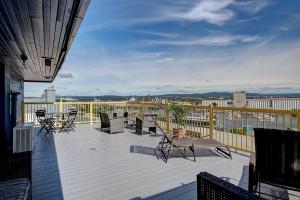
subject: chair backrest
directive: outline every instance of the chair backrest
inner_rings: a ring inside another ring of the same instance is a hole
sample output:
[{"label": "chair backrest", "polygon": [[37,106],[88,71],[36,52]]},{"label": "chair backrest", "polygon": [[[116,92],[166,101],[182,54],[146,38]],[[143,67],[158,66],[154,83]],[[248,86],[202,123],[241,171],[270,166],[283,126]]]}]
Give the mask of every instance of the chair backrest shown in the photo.
[{"label": "chair backrest", "polygon": [[136,133],[141,134],[143,133],[143,120],[139,119],[141,118],[136,117]]},{"label": "chair backrest", "polygon": [[67,121],[69,121],[71,123],[75,122],[77,114],[77,110],[73,109],[70,109],[68,113],[68,117]]},{"label": "chair backrest", "polygon": [[124,116],[124,118],[128,118],[128,112],[124,112],[123,118]]},{"label": "chair backrest", "polygon": [[35,112],[38,122],[41,123],[45,118],[46,120],[46,111],[44,110],[38,110]]},{"label": "chair backrest", "polygon": [[207,200],[205,199],[214,200],[260,200],[264,199],[250,192],[232,184],[224,180],[206,172],[201,172],[201,173],[197,175],[197,199],[200,200]]},{"label": "chair backrest", "polygon": [[113,113],[113,118],[117,118],[117,113]]},{"label": "chair backrest", "polygon": [[109,118],[107,113],[105,113],[101,112],[100,114],[101,124],[106,124],[106,125],[110,124]]},{"label": "chair backrest", "polygon": [[262,181],[265,182],[289,187],[294,188],[300,188],[300,131],[284,130],[270,129],[256,128],[255,130],[254,128],[255,134],[256,162],[255,169],[258,181]]}]

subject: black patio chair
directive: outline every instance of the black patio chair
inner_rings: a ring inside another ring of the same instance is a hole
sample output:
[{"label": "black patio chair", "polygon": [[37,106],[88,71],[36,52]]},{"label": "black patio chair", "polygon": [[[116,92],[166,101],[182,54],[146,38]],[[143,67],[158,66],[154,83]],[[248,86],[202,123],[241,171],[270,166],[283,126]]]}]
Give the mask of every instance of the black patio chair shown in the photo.
[{"label": "black patio chair", "polygon": [[264,199],[244,189],[234,185],[224,180],[206,172],[201,172],[201,173],[197,175],[197,199],[200,200],[261,200]]},{"label": "black patio chair", "polygon": [[128,116],[129,118],[128,112],[124,112],[123,116],[124,118],[124,124],[127,125],[128,125]]},{"label": "black patio chair", "polygon": [[37,110],[36,113],[37,120],[41,126],[41,127],[38,133],[39,134],[43,131],[41,130],[46,130],[46,131],[45,135],[53,132],[57,132],[55,130],[54,123],[55,125],[55,120],[54,118],[50,118],[46,117],[46,111],[44,110]]},{"label": "black patio chair", "polygon": [[288,130],[267,129],[261,128],[254,129],[255,137],[255,145],[256,153],[251,155],[249,166],[249,191],[257,191],[258,193],[262,193],[260,190],[260,183],[263,183],[282,188],[298,191],[300,191],[300,131]]},{"label": "black patio chair", "polygon": [[68,132],[75,129],[75,123],[77,114],[77,110],[73,109],[70,109],[68,112],[68,113],[67,117],[62,120],[61,121],[61,128],[59,132],[64,131]]}]

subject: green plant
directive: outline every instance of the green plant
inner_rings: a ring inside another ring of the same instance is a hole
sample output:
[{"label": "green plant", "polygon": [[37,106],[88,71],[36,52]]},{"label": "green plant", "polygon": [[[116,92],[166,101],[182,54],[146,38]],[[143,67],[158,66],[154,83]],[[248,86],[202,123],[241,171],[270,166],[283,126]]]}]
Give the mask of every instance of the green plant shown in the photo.
[{"label": "green plant", "polygon": [[186,116],[188,112],[188,111],[184,106],[178,105],[174,103],[171,103],[169,106],[169,110],[172,114],[174,116],[175,122],[180,128],[185,127],[184,119]]}]

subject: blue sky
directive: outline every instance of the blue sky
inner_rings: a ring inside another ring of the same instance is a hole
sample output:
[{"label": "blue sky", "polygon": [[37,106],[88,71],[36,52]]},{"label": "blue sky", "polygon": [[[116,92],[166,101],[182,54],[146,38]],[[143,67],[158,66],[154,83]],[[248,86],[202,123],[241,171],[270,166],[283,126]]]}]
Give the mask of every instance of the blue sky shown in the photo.
[{"label": "blue sky", "polygon": [[280,92],[300,92],[300,1],[290,0],[163,0],[92,0],[86,15],[61,71],[53,84],[25,83],[25,96],[40,96],[44,88],[53,85],[57,88],[57,95],[132,95],[178,93],[199,93],[213,91],[226,91],[245,90],[249,92],[275,93]]}]

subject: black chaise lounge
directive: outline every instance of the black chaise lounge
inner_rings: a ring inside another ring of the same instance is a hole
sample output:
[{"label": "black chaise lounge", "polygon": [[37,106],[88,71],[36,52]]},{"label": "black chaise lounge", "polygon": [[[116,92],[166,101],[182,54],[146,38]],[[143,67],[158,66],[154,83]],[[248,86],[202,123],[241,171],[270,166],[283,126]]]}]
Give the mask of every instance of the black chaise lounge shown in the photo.
[{"label": "black chaise lounge", "polygon": [[206,172],[201,172],[201,173],[197,175],[197,199],[200,200],[259,200],[264,199],[254,194],[253,193],[243,189],[215,176],[210,174]]},{"label": "black chaise lounge", "polygon": [[171,135],[173,134],[167,134],[156,122],[156,126],[160,129],[163,134],[163,138],[162,139],[159,143],[157,147],[157,149],[162,155],[165,162],[169,159],[170,152],[176,149],[181,149],[183,148],[185,154],[185,149],[189,149],[193,154],[194,161],[196,161],[195,153],[195,149],[199,148],[208,149],[214,149],[218,152],[231,159],[232,159],[232,157],[231,152],[229,148],[223,144],[213,139],[195,138],[195,139],[188,136],[184,137],[178,137]]},{"label": "black chaise lounge", "polygon": [[256,153],[252,154],[249,165],[249,191],[256,191],[260,193],[260,183],[264,183],[283,188],[293,190],[300,191],[300,131],[269,129],[258,128],[254,129],[255,135],[255,143]]}]

